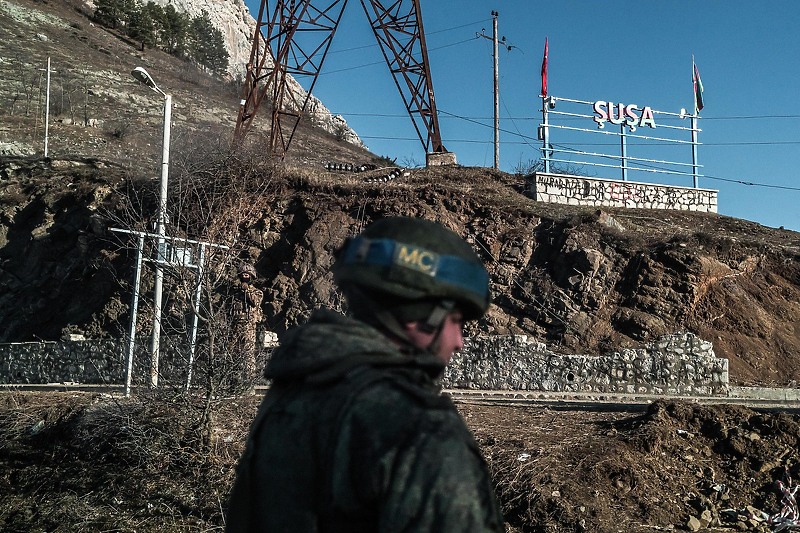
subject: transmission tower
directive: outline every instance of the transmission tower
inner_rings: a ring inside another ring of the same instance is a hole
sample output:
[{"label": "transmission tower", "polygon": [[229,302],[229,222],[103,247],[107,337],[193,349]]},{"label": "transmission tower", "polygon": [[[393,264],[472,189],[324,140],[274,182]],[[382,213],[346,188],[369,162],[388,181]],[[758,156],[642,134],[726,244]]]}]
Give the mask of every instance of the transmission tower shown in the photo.
[{"label": "transmission tower", "polygon": [[[235,141],[240,142],[248,132],[265,97],[272,105],[271,129],[269,150],[273,155],[285,156],[301,117],[305,111],[348,0],[276,0],[270,13],[268,0],[261,0],[250,58],[247,67],[235,132]],[[393,78],[426,153],[446,153],[441,138],[420,9],[420,0],[360,0]],[[295,79],[310,78],[310,86],[303,97],[298,97],[299,92],[286,90],[291,81],[289,75]]]}]

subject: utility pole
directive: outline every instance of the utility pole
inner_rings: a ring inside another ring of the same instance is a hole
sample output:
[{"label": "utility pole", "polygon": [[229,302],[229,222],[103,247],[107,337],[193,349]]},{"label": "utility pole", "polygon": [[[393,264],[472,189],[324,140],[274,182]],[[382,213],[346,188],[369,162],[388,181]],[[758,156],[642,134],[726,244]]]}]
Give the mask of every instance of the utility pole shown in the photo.
[{"label": "utility pole", "polygon": [[[498,31],[498,12],[492,10],[491,14],[493,18],[493,34],[491,38],[493,42],[493,66],[494,122],[494,169],[499,169],[499,76],[499,65],[498,52],[499,48]],[[482,33],[476,36],[489,39],[489,37]],[[505,36],[502,40],[505,46]]]},{"label": "utility pole", "polygon": [[498,48],[498,12],[492,10],[493,22],[493,35],[494,77],[494,169],[497,170],[499,169],[499,85],[499,71]]}]

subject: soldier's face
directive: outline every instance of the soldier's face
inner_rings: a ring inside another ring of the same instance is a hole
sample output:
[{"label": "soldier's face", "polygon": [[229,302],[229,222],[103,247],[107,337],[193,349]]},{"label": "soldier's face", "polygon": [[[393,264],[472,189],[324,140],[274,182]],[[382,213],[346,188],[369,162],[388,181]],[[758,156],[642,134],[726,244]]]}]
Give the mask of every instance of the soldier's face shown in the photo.
[{"label": "soldier's face", "polygon": [[406,330],[409,337],[414,345],[421,349],[427,349],[435,342],[434,353],[438,357],[446,364],[449,362],[455,352],[463,349],[463,317],[460,311],[454,311],[447,316],[437,338],[437,332],[429,333],[419,330],[419,323],[406,324]]}]

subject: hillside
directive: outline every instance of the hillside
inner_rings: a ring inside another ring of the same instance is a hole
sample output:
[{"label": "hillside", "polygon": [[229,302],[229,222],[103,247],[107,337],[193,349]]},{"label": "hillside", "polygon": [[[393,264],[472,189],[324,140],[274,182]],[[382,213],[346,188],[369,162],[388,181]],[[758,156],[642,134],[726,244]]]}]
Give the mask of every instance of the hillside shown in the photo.
[{"label": "hillside", "polygon": [[[259,121],[242,149],[231,152],[237,89],[160,52],[139,49],[110,31],[91,25],[80,2],[10,0],[0,3],[0,72],[8,82],[0,87],[0,235],[0,342],[59,339],[71,334],[119,338],[127,331],[135,260],[131,242],[110,228],[151,229],[156,206],[162,118],[160,97],[132,81],[130,69],[142,64],[175,99],[169,198],[170,234],[230,244],[234,260],[253,261],[262,291],[265,326],[279,334],[303,320],[318,306],[342,307],[328,271],[337,245],[371,221],[392,214],[428,217],[448,225],[471,242],[490,270],[494,302],[487,316],[468,330],[470,334],[524,333],[559,352],[597,354],[624,347],[638,347],[664,333],[687,330],[713,342],[717,356],[729,358],[731,383],[795,386],[800,377],[800,234],[719,215],[668,211],[580,208],[532,201],[525,193],[525,176],[465,167],[416,169],[388,182],[386,160],[303,123],[286,162],[266,158],[265,120]],[[561,402],[521,406],[457,404],[487,458],[510,532],[771,531],[762,513],[777,513],[783,504],[776,482],[800,477],[798,415],[664,400],[645,407],[619,406],[617,411]],[[140,391],[128,400],[115,395],[1,390],[0,395],[0,531],[161,532],[220,531],[234,467],[259,397],[216,398],[213,415],[206,416],[207,398],[168,391]],[[42,158],[41,72],[48,54],[60,76],[58,111],[51,111],[50,158]],[[181,319],[186,297],[168,276],[166,308],[169,320]],[[325,170],[326,161],[375,164],[380,168],[364,173]],[[153,310],[146,296],[139,311],[141,334],[146,336]],[[154,275],[144,268],[141,293],[151,295]]]},{"label": "hillside", "polygon": [[[43,155],[47,57],[52,61],[48,155],[58,158],[95,157],[133,167],[140,172],[158,176],[161,151],[163,115],[163,97],[137,82],[131,75],[133,67],[144,67],[164,91],[172,94],[172,151],[176,152],[190,137],[195,142],[230,143],[237,117],[240,89],[234,82],[212,78],[189,63],[155,49],[140,50],[139,45],[119,33],[91,22],[90,4],[79,0],[59,0],[47,2],[32,0],[13,0],[0,3],[0,29],[5,37],[0,44],[0,75],[5,82],[0,90],[0,155]],[[287,159],[302,161],[311,139],[318,155],[334,161],[369,158],[368,152],[313,127],[305,119],[300,123],[297,149]],[[248,141],[267,153],[270,108],[264,105]]]},{"label": "hillside", "polygon": [[[324,171],[325,161],[386,164],[374,155],[302,122],[286,161],[274,169],[266,150],[267,109],[248,137],[247,158],[270,185],[263,195],[264,212],[250,214],[241,234],[241,257],[256,263],[265,297],[265,326],[278,333],[302,320],[314,307],[338,302],[326,271],[335,245],[372,218],[399,213],[437,218],[471,239],[491,269],[496,303],[475,333],[522,333],[536,337],[562,351],[595,354],[620,347],[637,346],[667,332],[689,330],[713,342],[717,355],[731,359],[731,382],[785,384],[799,379],[800,311],[800,234],[718,215],[660,211],[582,209],[532,202],[524,193],[524,178],[478,168],[420,169],[397,181],[367,183],[360,174]],[[83,3],[14,1],[0,7],[0,29],[15,38],[5,40],[1,74],[11,82],[1,87],[3,119],[0,123],[0,141],[31,157],[3,156],[0,207],[0,287],[0,342],[59,338],[66,332],[118,337],[125,328],[132,258],[107,231],[112,224],[140,224],[155,211],[153,179],[159,172],[162,102],[156,94],[137,84],[129,74],[133,65],[145,65],[161,86],[174,91],[171,202],[180,205],[181,180],[190,181],[199,161],[227,150],[235,122],[236,88],[157,50],[141,50],[117,35],[88,21]],[[51,113],[50,160],[40,160],[43,139],[40,94],[33,92],[46,56],[52,57],[56,105]],[[120,202],[135,189],[143,202],[137,221],[120,212]]]},{"label": "hillside", "polygon": [[[367,183],[359,174],[318,171],[320,165],[282,171],[265,166],[259,170],[269,186],[258,193],[259,210],[248,215],[240,228],[239,256],[255,263],[264,297],[266,327],[279,334],[305,318],[315,307],[340,305],[328,272],[334,248],[368,221],[393,213],[438,219],[471,240],[489,267],[495,299],[492,310],[470,333],[517,333],[530,335],[563,352],[597,354],[619,347],[638,346],[665,333],[688,330],[714,342],[716,355],[730,359],[731,382],[784,385],[799,378],[800,316],[800,234],[718,215],[681,212],[579,208],[532,202],[523,192],[524,178],[482,169],[418,169],[403,178],[384,183]],[[108,233],[108,227],[125,216],[120,198],[136,189],[146,215],[155,212],[154,182],[130,180],[130,169],[94,162],[6,160],[0,169],[3,203],[0,220],[3,295],[0,299],[0,340],[58,339],[66,332],[98,336],[119,336],[126,330],[129,282],[132,278],[132,252]],[[182,203],[176,184],[169,203]],[[191,168],[192,153],[187,152],[185,168]],[[152,280],[145,271],[143,293]],[[194,156],[208,155],[204,146]]]}]

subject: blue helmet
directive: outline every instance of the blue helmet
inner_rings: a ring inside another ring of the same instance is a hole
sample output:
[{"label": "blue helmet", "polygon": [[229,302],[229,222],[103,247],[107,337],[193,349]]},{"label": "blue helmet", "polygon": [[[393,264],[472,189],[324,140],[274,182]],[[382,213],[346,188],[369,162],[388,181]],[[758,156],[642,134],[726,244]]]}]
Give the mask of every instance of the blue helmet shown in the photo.
[{"label": "blue helmet", "polygon": [[424,318],[427,304],[451,301],[462,313],[466,320],[481,318],[490,305],[489,274],[469,244],[458,235],[440,224],[425,219],[402,217],[389,217],[377,221],[370,225],[359,235],[348,240],[338,254],[333,270],[335,282],[344,290],[353,286],[374,296],[389,297],[404,302],[406,311],[418,308],[420,316],[407,315],[406,319]]}]

